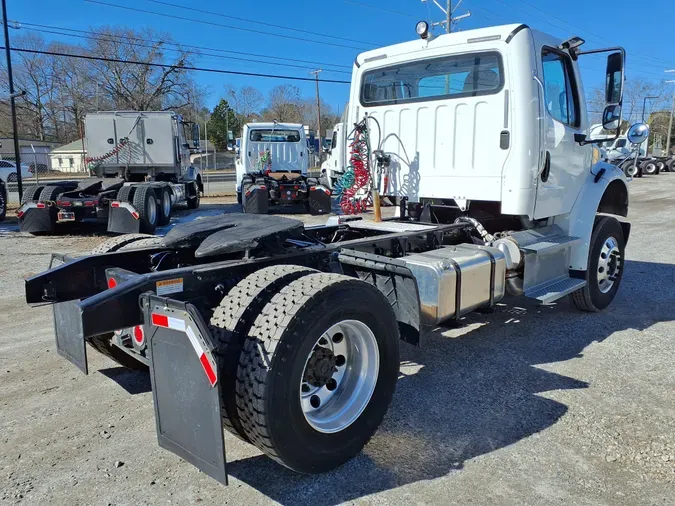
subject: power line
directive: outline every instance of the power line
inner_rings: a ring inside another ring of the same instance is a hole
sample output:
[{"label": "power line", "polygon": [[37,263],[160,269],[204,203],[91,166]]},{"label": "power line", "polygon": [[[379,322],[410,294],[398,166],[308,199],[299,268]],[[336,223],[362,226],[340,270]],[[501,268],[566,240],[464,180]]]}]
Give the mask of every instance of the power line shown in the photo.
[{"label": "power line", "polygon": [[350,42],[355,42],[372,46],[376,45],[368,42],[319,33],[301,29],[254,20],[219,13],[200,9],[193,7],[188,7],[160,0],[148,0],[149,2],[169,6],[180,9],[212,15],[224,18],[247,22],[291,31],[301,33]]},{"label": "power line", "polygon": [[[38,54],[67,57],[80,59],[139,65],[163,68],[171,68],[179,70],[185,70],[247,76],[293,80],[302,81],[316,81],[313,78],[293,76],[258,73],[246,72],[190,66],[183,66],[167,64],[143,62],[121,59],[72,54],[53,51],[45,51],[11,47],[11,51],[26,53]],[[328,79],[321,79],[320,82],[342,84],[352,84],[348,81]],[[0,49],[5,49],[1,45]]]},{"label": "power line", "polygon": [[[106,36],[81,35],[70,33],[66,33],[52,30],[32,28],[26,28],[24,29],[44,33],[48,33],[58,35],[74,37],[85,39],[89,39],[106,42],[111,42],[132,45],[136,47],[140,47],[152,49],[157,49],[156,46],[127,41],[120,37],[112,36],[118,38],[106,38],[110,36]],[[314,67],[291,64],[283,62],[268,62],[257,60],[221,55],[209,53],[185,51],[178,47],[176,48],[163,48],[165,50],[202,56],[231,60],[289,67],[303,69],[311,69]],[[325,71],[336,73],[351,74],[351,72],[344,70],[338,70],[328,69]],[[165,44],[160,41],[147,41],[161,44]]]},{"label": "power line", "polygon": [[[581,30],[582,34],[584,32],[589,35],[594,39],[604,43],[614,44],[614,42],[593,33],[583,28],[573,24],[556,16],[525,0],[516,0],[542,13],[551,18],[561,22],[577,30]],[[511,8],[515,7],[517,9],[540,20],[545,23],[565,31],[568,31],[568,29],[552,23],[551,22],[534,15],[529,11],[515,5],[508,4],[503,0],[496,0]],[[673,65],[665,60],[641,53],[632,53],[634,54],[653,61],[668,65]]]},{"label": "power line", "polygon": [[351,66],[307,60],[268,55],[239,51],[227,50],[213,47],[192,45],[144,38],[132,36],[126,37],[110,34],[103,34],[93,31],[81,30],[57,26],[18,21],[15,21],[22,26],[29,26],[41,28],[52,29],[98,36],[103,35],[108,37],[126,40],[126,39],[152,43],[160,43],[173,46],[180,48],[190,48],[200,50],[214,51],[222,53],[233,54],[286,61],[301,63],[306,63],[312,65],[311,69],[316,65],[335,67],[338,68],[351,69]]},{"label": "power line", "polygon": [[353,46],[331,42],[308,39],[289,35],[272,33],[253,29],[239,27],[203,20],[174,15],[116,4],[105,2],[98,0],[85,0],[86,2],[104,5],[127,10],[166,17],[183,21],[188,21],[208,25],[251,33],[256,33],[271,36],[290,39],[299,41],[345,48],[363,50],[368,48]]}]

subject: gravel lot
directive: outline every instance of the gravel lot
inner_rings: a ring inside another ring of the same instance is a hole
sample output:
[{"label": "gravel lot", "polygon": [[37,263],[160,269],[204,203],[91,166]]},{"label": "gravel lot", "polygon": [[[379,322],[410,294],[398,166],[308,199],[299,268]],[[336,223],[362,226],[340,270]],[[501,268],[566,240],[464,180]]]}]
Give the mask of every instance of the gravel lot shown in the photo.
[{"label": "gravel lot", "polygon": [[[566,302],[542,308],[522,299],[509,299],[492,314],[470,314],[460,328],[438,328],[418,349],[402,343],[401,375],[394,401],[384,423],[360,456],[333,472],[318,476],[297,476],[262,456],[255,448],[225,434],[231,486],[225,488],[174,455],[157,447],[149,377],[126,371],[91,351],[89,378],[55,353],[50,307],[28,308],[23,301],[23,278],[47,268],[50,252],[86,252],[103,239],[95,235],[64,235],[38,238],[19,234],[11,221],[0,225],[0,503],[70,505],[207,504],[384,504],[627,504],[673,504],[675,500],[675,266],[675,174],[664,174],[631,182],[631,219],[633,224],[623,285],[612,307],[600,314],[582,314]],[[204,204],[201,214],[211,214],[234,209],[226,200]]]}]

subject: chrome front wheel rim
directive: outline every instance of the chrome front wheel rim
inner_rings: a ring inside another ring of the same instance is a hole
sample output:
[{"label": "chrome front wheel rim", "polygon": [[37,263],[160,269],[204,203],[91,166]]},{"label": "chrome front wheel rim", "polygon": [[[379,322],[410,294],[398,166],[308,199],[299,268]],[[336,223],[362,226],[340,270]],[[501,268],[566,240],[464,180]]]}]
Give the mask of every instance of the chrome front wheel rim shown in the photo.
[{"label": "chrome front wheel rim", "polygon": [[601,250],[598,263],[597,280],[599,290],[603,293],[609,292],[618,278],[622,267],[622,260],[618,242],[612,235],[605,240]]},{"label": "chrome front wheel rim", "polygon": [[333,325],[320,336],[306,360],[300,384],[300,405],[306,420],[316,430],[323,433],[337,433],[349,427],[363,412],[369,403],[376,386],[379,370],[379,349],[374,333],[365,323],[357,320],[344,320]]}]

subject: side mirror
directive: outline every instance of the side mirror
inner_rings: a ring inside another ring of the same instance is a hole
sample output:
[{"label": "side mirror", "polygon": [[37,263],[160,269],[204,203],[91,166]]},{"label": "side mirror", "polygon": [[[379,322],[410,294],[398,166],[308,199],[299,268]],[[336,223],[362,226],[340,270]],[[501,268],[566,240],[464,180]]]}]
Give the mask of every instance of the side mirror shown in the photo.
[{"label": "side mirror", "polygon": [[649,126],[643,123],[636,123],[630,127],[627,133],[627,138],[630,143],[638,145],[642,144],[649,136]]},{"label": "side mirror", "polygon": [[622,104],[623,86],[623,74],[624,58],[621,52],[610,53],[607,59],[606,76],[605,99],[606,104]]},{"label": "side mirror", "polygon": [[603,113],[602,118],[602,125],[605,130],[618,130],[620,126],[621,118],[621,110],[622,108],[620,104],[612,104],[606,106]]},{"label": "side mirror", "polygon": [[192,137],[194,147],[196,148],[200,147],[200,127],[198,123],[193,123],[192,126]]}]

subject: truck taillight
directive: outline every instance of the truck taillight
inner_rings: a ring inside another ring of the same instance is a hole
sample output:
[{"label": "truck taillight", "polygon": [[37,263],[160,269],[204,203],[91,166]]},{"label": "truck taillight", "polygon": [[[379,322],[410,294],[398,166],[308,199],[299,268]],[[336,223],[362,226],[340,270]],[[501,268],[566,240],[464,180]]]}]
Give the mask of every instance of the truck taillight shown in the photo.
[{"label": "truck taillight", "polygon": [[116,201],[114,201],[110,204],[111,206],[111,207],[115,208],[119,208],[120,206],[120,202]]},{"label": "truck taillight", "polygon": [[71,206],[71,202],[67,201],[57,201],[57,205],[60,207],[69,207]]},{"label": "truck taillight", "polygon": [[46,204],[43,202],[38,202],[36,205],[37,208],[46,208]]},{"label": "truck taillight", "polygon": [[96,204],[95,203],[94,201],[85,201],[84,204],[84,206],[88,207],[92,207]]}]

